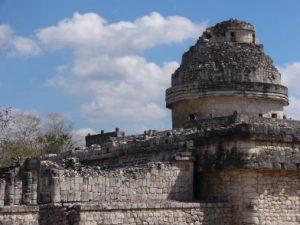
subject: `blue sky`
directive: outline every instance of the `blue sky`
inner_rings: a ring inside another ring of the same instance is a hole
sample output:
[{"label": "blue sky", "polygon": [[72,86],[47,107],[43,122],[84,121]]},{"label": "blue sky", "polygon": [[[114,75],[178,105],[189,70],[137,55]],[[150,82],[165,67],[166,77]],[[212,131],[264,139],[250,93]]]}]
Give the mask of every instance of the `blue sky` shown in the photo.
[{"label": "blue sky", "polygon": [[300,1],[296,0],[281,1],[261,0],[244,1],[236,0],[185,1],[173,0],[130,0],[126,1],[106,0],[64,0],[0,0],[0,106],[10,106],[28,112],[34,112],[44,116],[49,112],[57,112],[67,116],[74,122],[74,127],[82,133],[91,132],[98,132],[103,129],[108,131],[118,127],[129,133],[141,132],[145,129],[169,129],[171,125],[170,112],[164,107],[164,89],[170,85],[170,75],[180,62],[181,56],[196,41],[205,27],[230,18],[236,18],[250,22],[256,26],[257,35],[265,47],[266,54],[270,55],[282,73],[284,83],[289,87],[291,105],[285,113],[294,118],[300,119],[300,96],[297,91],[300,78],[300,19],[299,15]]}]

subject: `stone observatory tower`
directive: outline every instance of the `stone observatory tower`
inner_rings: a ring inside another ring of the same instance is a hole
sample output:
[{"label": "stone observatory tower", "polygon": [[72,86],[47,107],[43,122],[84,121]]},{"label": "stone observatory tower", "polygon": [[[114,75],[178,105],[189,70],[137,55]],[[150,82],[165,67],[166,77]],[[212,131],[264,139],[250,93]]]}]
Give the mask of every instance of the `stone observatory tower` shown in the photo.
[{"label": "stone observatory tower", "polygon": [[288,105],[287,87],[280,85],[281,75],[274,66],[270,57],[265,54],[263,50],[263,45],[259,44],[255,32],[254,26],[249,23],[233,19],[219,23],[212,27],[207,28],[196,44],[183,54],[181,65],[173,74],[171,87],[166,92],[166,106],[172,110],[172,118],[173,128],[184,127],[185,121],[200,119],[228,116],[234,114],[242,114],[250,117],[283,118],[283,106]]}]

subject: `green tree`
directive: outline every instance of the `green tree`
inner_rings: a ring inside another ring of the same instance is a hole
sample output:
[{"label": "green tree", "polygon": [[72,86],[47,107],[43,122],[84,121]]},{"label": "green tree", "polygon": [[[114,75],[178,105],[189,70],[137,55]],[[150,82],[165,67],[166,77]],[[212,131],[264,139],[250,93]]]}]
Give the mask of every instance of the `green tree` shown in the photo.
[{"label": "green tree", "polygon": [[0,108],[0,151],[1,155],[0,162],[0,166],[8,166],[12,165],[12,158],[16,158],[34,156],[38,155],[39,153],[38,147],[36,139],[40,131],[40,121],[39,117],[31,114],[19,112],[10,108]]},{"label": "green tree", "polygon": [[64,117],[56,113],[49,113],[45,121],[41,121],[40,117],[31,113],[26,113],[20,112],[11,108],[0,108],[0,167],[7,166],[11,166],[13,163],[13,158],[18,159],[18,158],[36,156],[53,153],[58,153],[73,148],[72,137],[72,124]]},{"label": "green tree", "polygon": [[63,151],[69,150],[73,148],[72,137],[72,123],[70,122],[64,117],[56,113],[48,113],[46,121],[43,126],[43,134],[39,136],[38,141],[39,139],[39,142],[42,146],[42,151],[44,154],[59,153]]}]

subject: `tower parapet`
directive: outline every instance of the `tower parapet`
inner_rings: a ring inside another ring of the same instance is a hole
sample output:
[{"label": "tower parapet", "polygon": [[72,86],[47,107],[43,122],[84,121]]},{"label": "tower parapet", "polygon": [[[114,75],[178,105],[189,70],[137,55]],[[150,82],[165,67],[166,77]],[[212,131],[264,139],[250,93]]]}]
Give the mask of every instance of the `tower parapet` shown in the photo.
[{"label": "tower parapet", "polygon": [[264,53],[263,46],[259,44],[255,34],[254,26],[245,22],[231,19],[207,28],[194,46],[193,46],[183,55],[180,67],[176,70],[172,76],[172,86],[166,90],[166,106],[172,110],[172,120],[174,128],[182,127],[187,120],[191,120],[231,115],[235,112],[239,114],[245,114],[251,117],[283,118],[283,106],[288,105],[288,92],[286,87],[281,84],[281,75],[273,64],[272,59]]},{"label": "tower parapet", "polygon": [[251,43],[258,44],[258,40],[255,35],[255,29],[253,25],[252,24],[234,19],[231,19],[226,21],[219,23],[212,27],[210,27],[203,33],[202,37],[202,41],[205,42],[209,41],[212,42],[219,43],[228,42],[247,43]]}]

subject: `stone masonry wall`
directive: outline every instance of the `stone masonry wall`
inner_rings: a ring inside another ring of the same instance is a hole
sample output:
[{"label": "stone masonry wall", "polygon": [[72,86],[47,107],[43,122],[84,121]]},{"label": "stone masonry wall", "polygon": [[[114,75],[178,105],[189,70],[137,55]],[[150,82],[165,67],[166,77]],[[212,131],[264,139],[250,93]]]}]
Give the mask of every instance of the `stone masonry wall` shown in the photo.
[{"label": "stone masonry wall", "polygon": [[74,207],[65,207],[61,205],[57,204],[47,204],[40,207],[39,221],[39,225],[78,225],[79,219],[79,215],[77,210],[74,211]]},{"label": "stone masonry wall", "polygon": [[[267,127],[262,128],[258,134],[260,137],[264,137],[264,132],[267,131],[273,136],[274,141],[256,141],[242,140],[242,134],[240,140],[226,140],[226,141],[208,144],[208,138],[205,140],[207,144],[197,148],[194,153],[195,157],[196,170],[201,171],[209,170],[208,171],[227,169],[240,168],[251,169],[265,169],[267,170],[272,169],[277,170],[300,171],[300,145],[297,143],[283,143],[278,141],[279,138],[284,138],[287,142],[297,138],[294,136],[295,132],[291,135],[287,135],[287,134],[287,130],[283,130],[280,133],[286,134],[285,136],[278,137],[272,134],[272,130]],[[279,126],[275,127],[275,129],[279,130]],[[199,143],[195,142],[194,144],[201,144],[201,140]],[[238,133],[240,131],[234,131],[234,132]]]},{"label": "stone masonry wall", "polygon": [[117,207],[110,206],[110,209],[97,206],[82,206],[80,210],[80,225],[141,225],[139,224],[148,225],[225,225],[231,225],[231,209],[228,204],[216,203],[182,203],[171,202],[159,205],[143,204],[121,204]]},{"label": "stone masonry wall", "polygon": [[34,206],[8,206],[0,208],[0,225],[39,225],[38,218],[38,207]]},{"label": "stone masonry wall", "polygon": [[6,205],[18,205],[22,204],[23,185],[23,181],[14,171],[10,173],[4,178],[0,179],[0,207]]},{"label": "stone masonry wall", "polygon": [[227,200],[233,205],[233,224],[244,225],[256,224],[289,225],[295,225],[300,223],[300,174],[296,172],[269,170],[225,170],[220,172],[207,172],[200,175],[200,181],[201,185],[199,187],[200,195],[202,200],[211,201]]},{"label": "stone masonry wall", "polygon": [[164,200],[168,199],[185,200],[193,200],[193,163],[189,161],[176,161],[169,163],[152,163],[136,167],[124,167],[107,170],[103,170],[98,167],[82,167],[75,170],[69,169],[56,170],[57,176],[47,170],[48,174],[43,174],[41,178],[41,199],[43,203],[54,202],[62,202],[66,203],[83,202],[98,202],[129,201],[136,202],[152,200]]},{"label": "stone masonry wall", "polygon": [[[266,101],[262,99],[246,98],[234,97],[221,97],[197,99],[179,103],[181,104],[175,104],[172,109],[172,121],[174,127],[183,127],[185,122],[189,120],[189,115],[192,114],[198,119],[209,118],[214,117],[229,116],[234,114],[234,112],[241,114],[250,116],[255,117],[259,117],[259,113],[260,115],[266,118],[271,118],[272,114],[276,114],[278,118],[283,118],[283,109],[282,104],[275,102],[270,101]],[[188,108],[190,110],[185,110]]]}]

